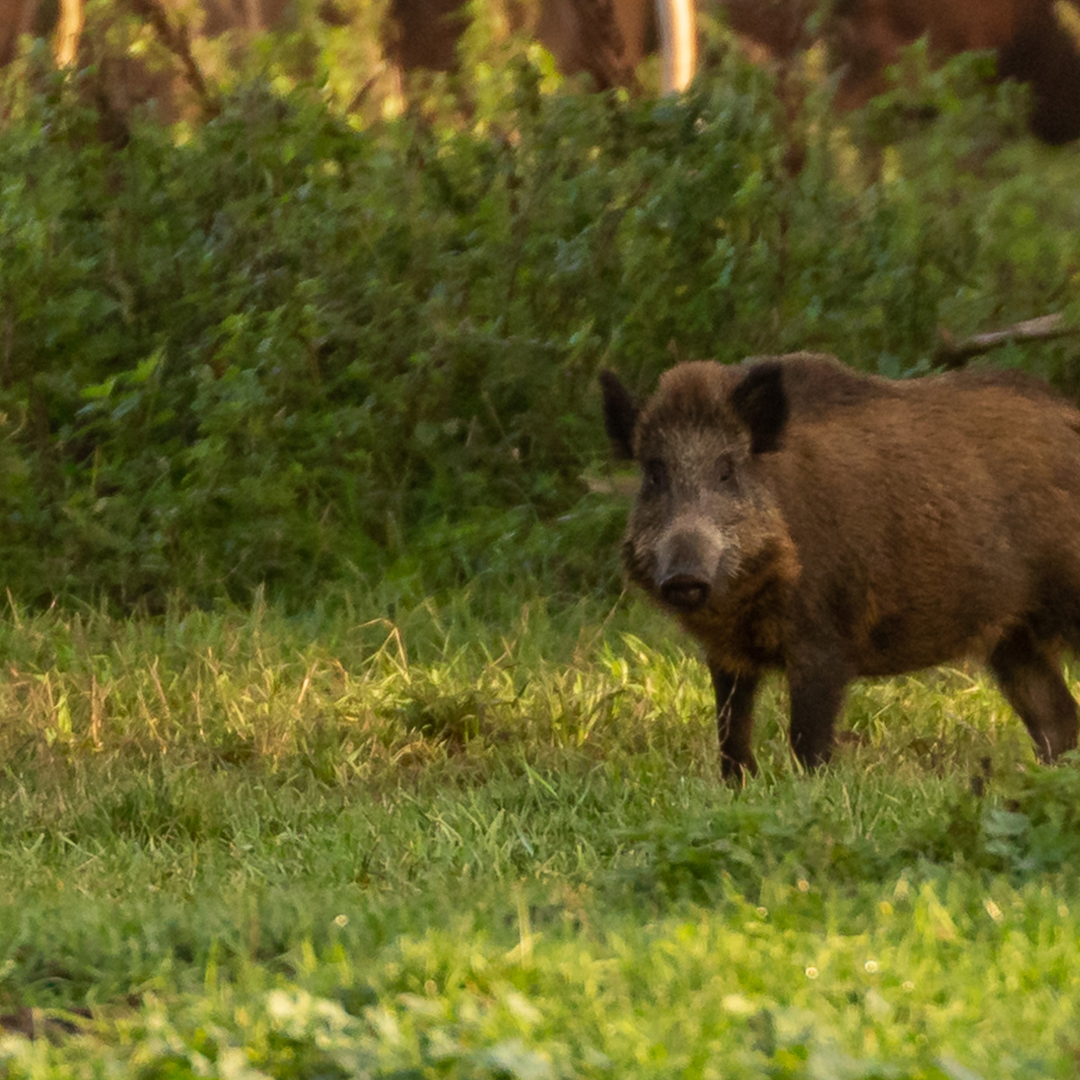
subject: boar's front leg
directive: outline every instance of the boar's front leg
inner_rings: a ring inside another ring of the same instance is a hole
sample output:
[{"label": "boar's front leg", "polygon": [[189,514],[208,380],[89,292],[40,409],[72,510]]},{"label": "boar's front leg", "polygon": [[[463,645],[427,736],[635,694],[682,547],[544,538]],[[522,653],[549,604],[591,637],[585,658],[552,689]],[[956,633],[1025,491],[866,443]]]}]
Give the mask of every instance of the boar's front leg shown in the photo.
[{"label": "boar's front leg", "polygon": [[826,656],[817,656],[801,663],[789,664],[787,671],[791,712],[790,741],[797,760],[806,768],[814,768],[829,761],[834,743],[834,726],[841,709],[849,676],[845,666]]},{"label": "boar's front leg", "polygon": [[749,775],[756,775],[758,770],[751,744],[753,703],[758,683],[758,677],[747,675],[734,675],[722,669],[710,667],[715,692],[722,775],[724,779],[742,779]]}]

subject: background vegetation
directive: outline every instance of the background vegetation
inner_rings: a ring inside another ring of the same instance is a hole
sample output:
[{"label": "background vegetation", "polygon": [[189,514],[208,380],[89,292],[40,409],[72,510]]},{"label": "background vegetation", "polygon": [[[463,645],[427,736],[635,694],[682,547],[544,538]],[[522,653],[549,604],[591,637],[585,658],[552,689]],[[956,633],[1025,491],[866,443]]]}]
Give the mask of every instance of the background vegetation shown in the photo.
[{"label": "background vegetation", "polygon": [[[341,37],[267,38],[223,87],[216,119],[169,128],[137,112],[116,120],[91,94],[94,71],[58,77],[37,51],[23,55],[0,89],[0,576],[8,598],[0,624],[0,1069],[2,1077],[362,1077],[395,1078],[701,1077],[963,1080],[1077,1075],[1079,783],[1075,762],[1039,769],[1022,726],[978,674],[962,668],[852,689],[838,764],[815,777],[799,776],[787,754],[784,686],[764,688],[757,737],[763,775],[742,791],[719,786],[708,677],[663,618],[621,595],[615,554],[626,505],[607,463],[594,375],[610,364],[643,392],[674,359],[818,348],[892,377],[928,371],[940,326],[960,335],[1055,311],[1080,321],[1080,151],[1041,149],[1024,136],[1022,93],[987,87],[980,58],[928,75],[916,49],[893,94],[839,125],[820,86],[795,117],[780,106],[771,77],[717,39],[714,71],[679,100],[590,95],[561,85],[535,51],[508,62],[481,33],[462,77],[429,81],[397,119],[358,95]],[[999,353],[1077,393],[1076,342]]]},{"label": "background vegetation", "polygon": [[[1080,213],[1076,152],[1043,150],[1021,135],[1022,94],[986,87],[983,61],[964,59],[942,74],[912,78],[843,130],[828,116],[826,87],[789,120],[766,71],[721,48],[713,72],[679,100],[556,92],[557,79],[523,54],[499,70],[478,62],[450,100],[433,92],[397,121],[341,113],[328,87],[287,79],[286,46],[262,59],[268,77],[237,84],[212,122],[173,130],[132,113],[123,146],[78,83],[38,69],[33,53],[9,74],[0,144],[0,504],[0,577],[16,597],[33,603],[59,596],[161,609],[172,592],[201,604],[222,596],[246,600],[257,585],[293,604],[330,582],[423,581],[413,592],[525,572],[558,592],[610,591],[615,580],[610,554],[621,514],[582,481],[606,457],[594,381],[598,367],[612,364],[643,392],[675,358],[739,359],[748,354],[814,348],[893,376],[926,370],[939,325],[959,334],[1054,311],[1079,319]],[[1007,355],[1074,390],[1075,345]],[[938,120],[913,122],[911,102],[931,100]],[[806,160],[792,175],[793,150]]]}]

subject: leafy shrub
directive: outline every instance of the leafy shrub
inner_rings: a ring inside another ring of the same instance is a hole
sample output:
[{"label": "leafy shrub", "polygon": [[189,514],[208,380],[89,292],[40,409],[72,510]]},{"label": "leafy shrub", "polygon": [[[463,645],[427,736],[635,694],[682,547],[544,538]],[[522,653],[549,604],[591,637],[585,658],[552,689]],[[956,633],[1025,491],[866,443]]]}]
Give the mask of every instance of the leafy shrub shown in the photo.
[{"label": "leafy shrub", "polygon": [[1036,767],[1030,771],[993,784],[988,798],[962,797],[954,800],[940,823],[937,835],[917,830],[908,846],[911,851],[939,859],[958,852],[975,865],[1013,874],[1061,872],[1074,865],[1080,854],[1080,830],[1077,797],[1080,793],[1080,777],[1075,769]]},{"label": "leafy shrub", "polygon": [[[200,603],[266,586],[296,603],[326,582],[393,572],[429,588],[523,572],[522,559],[556,589],[610,589],[619,509],[586,492],[581,471],[606,453],[593,386],[598,366],[614,363],[643,391],[673,359],[817,347],[891,375],[926,369],[939,320],[960,332],[1057,308],[1075,316],[1080,239],[1074,199],[1077,158],[1007,141],[1015,111],[1005,90],[995,97],[962,65],[940,82],[941,118],[889,147],[870,181],[843,165],[854,153],[818,104],[807,105],[807,167],[795,177],[785,169],[791,135],[766,74],[731,53],[683,98],[655,101],[555,92],[533,64],[521,60],[479,88],[470,120],[434,107],[358,130],[307,87],[280,93],[253,81],[226,96],[221,115],[176,142],[170,130],[136,121],[123,149],[101,137],[101,116],[59,77],[8,92],[10,117],[0,132],[0,506],[5,538],[0,563],[5,585],[25,600],[96,596],[158,608],[174,590]],[[1068,383],[1068,345],[1045,348],[1031,366]]]}]

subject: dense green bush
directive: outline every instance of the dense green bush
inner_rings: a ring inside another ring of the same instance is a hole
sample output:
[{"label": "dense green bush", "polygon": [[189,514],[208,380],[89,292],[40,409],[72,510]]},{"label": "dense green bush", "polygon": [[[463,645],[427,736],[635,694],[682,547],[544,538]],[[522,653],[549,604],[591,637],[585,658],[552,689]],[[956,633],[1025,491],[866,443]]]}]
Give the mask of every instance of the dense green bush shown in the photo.
[{"label": "dense green bush", "polygon": [[[552,589],[606,589],[616,579],[612,552],[622,509],[586,489],[581,473],[606,455],[593,386],[598,367],[613,364],[643,391],[673,359],[818,347],[887,375],[926,369],[938,323],[962,332],[1053,310],[1080,315],[1080,158],[1074,150],[1047,152],[1016,135],[1014,92],[989,92],[968,61],[929,82],[940,118],[912,132],[887,121],[903,103],[885,101],[853,128],[839,130],[814,98],[796,126],[785,120],[768,75],[731,53],[684,98],[659,101],[553,91],[530,62],[486,86],[468,118],[426,110],[358,130],[307,87],[283,95],[256,81],[231,92],[220,116],[178,141],[167,128],[136,122],[123,149],[102,138],[100,117],[80,99],[76,79],[7,90],[8,118],[0,130],[0,569],[5,587],[31,602],[65,594],[157,606],[174,590],[200,602],[266,585],[295,601],[326,581],[383,574],[429,587],[531,572]],[[1068,345],[1005,357],[1070,383]],[[806,138],[805,167],[795,176],[786,169],[793,140]]]}]

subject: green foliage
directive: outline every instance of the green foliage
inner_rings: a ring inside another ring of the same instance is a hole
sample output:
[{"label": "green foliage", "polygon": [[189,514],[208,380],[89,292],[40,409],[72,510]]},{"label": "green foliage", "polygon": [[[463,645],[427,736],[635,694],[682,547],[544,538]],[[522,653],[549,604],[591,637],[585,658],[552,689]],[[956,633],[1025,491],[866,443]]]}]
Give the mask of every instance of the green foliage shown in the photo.
[{"label": "green foliage", "polygon": [[[0,506],[5,536],[0,565],[5,585],[22,598],[97,597],[159,609],[176,589],[198,602],[249,595],[261,583],[298,603],[326,583],[391,574],[429,588],[513,576],[520,549],[551,590],[610,591],[618,511],[584,489],[582,472],[607,455],[592,388],[599,365],[616,364],[644,391],[673,359],[819,347],[888,375],[925,369],[939,322],[961,333],[1055,309],[1077,315],[1077,157],[1071,149],[1051,154],[1014,137],[1018,109],[1011,90],[990,94],[971,61],[922,79],[940,112],[937,121],[882,131],[888,100],[846,133],[813,98],[799,127],[786,123],[768,76],[731,51],[684,97],[660,101],[557,91],[554,77],[521,56],[502,69],[477,64],[468,123],[435,98],[398,121],[346,121],[310,86],[281,92],[256,79],[228,91],[219,118],[178,134],[130,116],[130,137],[122,149],[103,136],[104,117],[80,92],[81,80],[38,74],[7,90],[10,115],[0,132]],[[1074,389],[1069,345],[1009,356]],[[283,73],[326,38],[274,52],[275,87],[290,83]],[[788,172],[793,138],[809,130],[802,172]]]},{"label": "green foliage", "polygon": [[1074,768],[1055,769],[1038,768],[993,782],[976,773],[972,780],[976,794],[963,794],[952,800],[939,824],[929,831],[921,825],[907,841],[907,849],[924,857],[937,858],[962,856],[975,865],[1018,875],[1034,871],[1042,873],[1057,872],[1074,865],[1080,853],[1080,832],[1077,828],[1077,774]]},{"label": "green foliage", "polygon": [[[769,809],[736,804],[696,819],[653,823],[642,832],[629,835],[637,859],[636,865],[615,875],[619,887],[627,886],[661,904],[684,897],[711,904],[734,884],[742,895],[756,897],[764,866],[854,887],[861,881],[888,878],[909,861],[964,865],[1017,876],[1058,873],[1076,864],[1080,854],[1080,833],[1076,822],[1078,773],[1070,767],[1049,769],[1035,767],[991,785],[996,790],[979,797],[960,790],[930,813],[880,822],[871,837],[851,833],[844,807],[815,796],[798,800],[795,814],[786,805]],[[985,782],[975,773],[975,787]],[[869,795],[865,783],[860,794]]]}]

